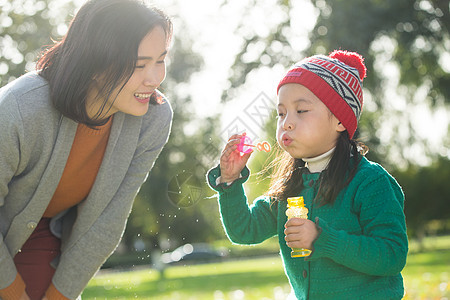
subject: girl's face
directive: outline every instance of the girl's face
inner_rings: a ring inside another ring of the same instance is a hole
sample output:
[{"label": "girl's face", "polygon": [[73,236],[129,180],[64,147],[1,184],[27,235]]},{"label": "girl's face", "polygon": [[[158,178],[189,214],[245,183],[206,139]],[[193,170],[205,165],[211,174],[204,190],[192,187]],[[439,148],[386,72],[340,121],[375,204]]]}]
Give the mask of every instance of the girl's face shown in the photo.
[{"label": "girl's face", "polygon": [[345,130],[345,128],[323,103],[308,89],[302,85],[294,83],[284,84],[279,90],[278,99],[278,107],[277,140],[280,146],[294,158],[313,158],[326,152],[335,147],[340,132]]},{"label": "girl's face", "polygon": [[[161,26],[157,26],[147,34],[142,40],[138,49],[138,60],[134,72],[121,91],[120,89],[123,84],[119,84],[113,92],[111,98],[106,105],[106,108],[111,107],[105,115],[100,115],[101,120],[119,111],[128,114],[136,116],[142,116],[148,111],[150,98],[152,94],[160,85],[165,78],[166,72],[165,59],[167,52],[167,40],[165,31]],[[90,104],[88,100],[88,111],[91,117],[95,115],[99,110],[102,100],[98,99]],[[102,84],[102,78],[96,80],[92,91],[95,95],[100,89],[98,85]],[[116,94],[117,98],[113,100]]]}]

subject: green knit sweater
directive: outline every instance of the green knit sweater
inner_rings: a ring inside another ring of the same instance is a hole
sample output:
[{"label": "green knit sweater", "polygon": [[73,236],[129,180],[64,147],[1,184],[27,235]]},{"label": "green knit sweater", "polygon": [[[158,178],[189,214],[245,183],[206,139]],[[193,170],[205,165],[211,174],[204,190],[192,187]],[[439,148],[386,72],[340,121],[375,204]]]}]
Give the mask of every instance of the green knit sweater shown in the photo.
[{"label": "green knit sweater", "polygon": [[305,204],[309,211],[308,217],[316,223],[320,233],[313,245],[312,254],[306,258],[290,258],[290,250],[284,239],[284,226],[287,220],[286,213],[286,201],[271,202],[269,197],[259,197],[249,206],[242,185],[249,177],[249,171],[246,167],[242,172],[242,177],[229,186],[222,184],[217,185],[216,180],[220,175],[220,168],[216,167],[210,170],[207,176],[209,185],[219,193],[219,206],[223,224],[228,237],[233,242],[239,244],[256,244],[278,234],[281,256],[289,282],[298,299],[401,299],[404,292],[401,271],[405,265],[408,248],[405,219],[403,211],[404,196],[401,189],[393,177],[379,165],[371,162],[363,157],[358,167],[358,171],[347,187],[341,191],[333,205],[320,206],[312,201],[317,193],[320,173],[303,174],[304,187],[300,194],[305,200]]}]

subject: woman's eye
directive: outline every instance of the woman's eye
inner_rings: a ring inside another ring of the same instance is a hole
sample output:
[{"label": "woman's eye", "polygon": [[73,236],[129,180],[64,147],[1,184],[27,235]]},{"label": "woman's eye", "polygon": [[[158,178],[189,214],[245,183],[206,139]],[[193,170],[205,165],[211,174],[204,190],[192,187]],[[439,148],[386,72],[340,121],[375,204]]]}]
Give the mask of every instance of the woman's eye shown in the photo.
[{"label": "woman's eye", "polygon": [[277,116],[279,118],[283,117],[285,114],[280,112],[279,112]]},{"label": "woman's eye", "polygon": [[165,60],[161,60],[156,62],[159,64],[164,64],[165,62]]},{"label": "woman's eye", "polygon": [[297,113],[300,113],[298,114],[302,113],[307,112],[307,110],[297,110]]},{"label": "woman's eye", "polygon": [[142,69],[146,66],[144,65],[136,65],[135,68],[140,69]]}]

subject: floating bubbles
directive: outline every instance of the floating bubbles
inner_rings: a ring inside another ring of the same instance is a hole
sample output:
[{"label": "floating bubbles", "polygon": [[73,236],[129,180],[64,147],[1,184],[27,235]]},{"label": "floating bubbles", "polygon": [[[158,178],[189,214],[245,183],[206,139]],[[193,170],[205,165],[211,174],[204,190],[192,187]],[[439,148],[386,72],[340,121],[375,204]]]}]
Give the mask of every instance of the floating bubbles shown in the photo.
[{"label": "floating bubbles", "polygon": [[244,133],[241,138],[240,142],[237,147],[238,151],[244,154],[252,152],[252,148],[256,148],[259,151],[270,152],[271,148],[270,144],[266,141],[258,143],[254,146],[252,140]]}]

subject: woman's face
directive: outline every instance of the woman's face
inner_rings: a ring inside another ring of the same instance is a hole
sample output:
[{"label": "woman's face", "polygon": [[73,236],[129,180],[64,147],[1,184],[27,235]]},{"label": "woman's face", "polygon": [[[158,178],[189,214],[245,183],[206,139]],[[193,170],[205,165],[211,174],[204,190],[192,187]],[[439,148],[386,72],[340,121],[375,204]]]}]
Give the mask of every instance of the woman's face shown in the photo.
[{"label": "woman's face", "polygon": [[[104,119],[119,111],[128,114],[135,116],[142,116],[148,111],[150,98],[153,92],[158,88],[165,78],[166,72],[165,59],[167,52],[167,40],[165,30],[160,26],[155,26],[142,40],[138,49],[138,59],[133,73],[131,77],[120,91],[122,84],[119,84],[113,92],[106,105],[107,112],[99,117]],[[88,112],[91,117],[95,116],[99,110],[103,101],[94,96],[89,99],[97,99],[88,103]],[[102,84],[102,78],[96,80],[91,92],[97,95],[100,89],[97,85]],[[115,94],[117,96],[114,101]]]},{"label": "woman's face", "polygon": [[346,129],[328,109],[322,101],[303,85],[292,83],[282,86],[279,91],[278,100],[278,109],[277,140],[280,146],[294,158],[311,158],[322,154],[335,147],[340,132]]}]

